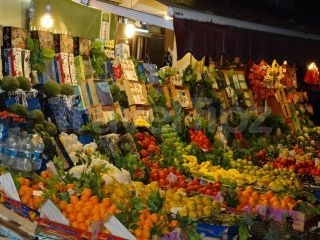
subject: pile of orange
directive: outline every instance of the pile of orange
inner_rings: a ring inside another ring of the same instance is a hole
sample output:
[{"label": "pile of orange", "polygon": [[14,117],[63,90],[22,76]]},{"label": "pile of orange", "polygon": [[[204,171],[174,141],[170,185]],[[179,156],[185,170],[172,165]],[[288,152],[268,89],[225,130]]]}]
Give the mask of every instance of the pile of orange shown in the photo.
[{"label": "pile of orange", "polygon": [[32,184],[30,180],[26,178],[20,177],[16,180],[18,180],[20,184],[20,186],[18,190],[18,194],[22,203],[33,209],[37,210],[42,204],[45,200],[45,199],[42,195],[38,196],[39,195],[34,195],[34,190],[40,190],[40,184]]},{"label": "pile of orange", "polygon": [[252,186],[247,186],[244,191],[239,191],[238,194],[238,199],[239,203],[237,207],[238,210],[242,210],[246,207],[250,207],[253,211],[257,210],[255,206],[260,205],[270,207],[277,209],[287,210],[291,210],[295,207],[297,203],[292,197],[288,195],[281,197],[276,196],[272,191],[268,191],[265,193],[260,194],[260,193],[255,190]]},{"label": "pile of orange", "polygon": [[151,213],[149,209],[148,211],[147,209],[140,212],[139,219],[137,223],[137,227],[133,232],[137,240],[144,240],[151,239],[151,233],[154,228],[160,229],[161,230],[161,234],[165,235],[169,233],[169,228],[172,229],[179,227],[179,223],[177,220],[173,220],[169,222],[167,217],[163,215],[160,215],[156,213]]},{"label": "pile of orange", "polygon": [[86,187],[82,192],[80,196],[71,196],[69,202],[62,200],[59,202],[59,206],[64,215],[69,221],[70,225],[74,228],[83,231],[87,231],[89,227],[93,222],[97,221],[101,221],[106,219],[112,215],[116,213],[117,209],[115,205],[112,202],[110,198],[105,198],[100,201],[98,197],[92,194],[92,190]]}]

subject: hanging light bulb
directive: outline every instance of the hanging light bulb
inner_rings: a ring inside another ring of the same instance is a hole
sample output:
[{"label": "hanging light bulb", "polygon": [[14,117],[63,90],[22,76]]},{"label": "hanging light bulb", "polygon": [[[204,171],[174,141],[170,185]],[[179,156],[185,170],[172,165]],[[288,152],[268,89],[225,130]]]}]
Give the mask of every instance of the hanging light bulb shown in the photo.
[{"label": "hanging light bulb", "polygon": [[135,26],[132,24],[126,24],[125,29],[125,36],[128,38],[132,38],[134,36],[135,32]]},{"label": "hanging light bulb", "polygon": [[48,1],[46,5],[45,12],[45,13],[41,19],[41,26],[45,28],[50,28],[52,27],[54,22],[52,17],[51,14],[51,6],[49,0]]}]

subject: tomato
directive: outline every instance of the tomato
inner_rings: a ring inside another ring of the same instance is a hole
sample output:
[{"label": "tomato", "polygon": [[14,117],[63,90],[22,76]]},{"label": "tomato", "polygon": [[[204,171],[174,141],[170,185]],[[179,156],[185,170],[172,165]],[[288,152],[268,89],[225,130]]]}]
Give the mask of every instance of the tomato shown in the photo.
[{"label": "tomato", "polygon": [[153,153],[156,149],[154,145],[152,144],[151,143],[148,147],[148,152]]},{"label": "tomato", "polygon": [[166,179],[167,178],[167,174],[165,172],[161,171],[159,174],[159,179]]},{"label": "tomato", "polygon": [[143,140],[144,137],[142,133],[140,132],[139,131],[136,135],[136,139],[139,141]]},{"label": "tomato", "polygon": [[223,184],[219,181],[217,181],[213,184],[213,188],[214,187],[220,190],[220,189],[222,185]]},{"label": "tomato", "polygon": [[204,192],[204,194],[212,196],[211,195],[213,194],[213,190],[211,189],[206,189]]},{"label": "tomato", "polygon": [[159,182],[160,186],[167,186],[169,184],[168,180],[164,179],[160,179]]},{"label": "tomato", "polygon": [[140,154],[141,154],[142,157],[147,157],[148,156],[148,152],[144,149],[142,149]]}]

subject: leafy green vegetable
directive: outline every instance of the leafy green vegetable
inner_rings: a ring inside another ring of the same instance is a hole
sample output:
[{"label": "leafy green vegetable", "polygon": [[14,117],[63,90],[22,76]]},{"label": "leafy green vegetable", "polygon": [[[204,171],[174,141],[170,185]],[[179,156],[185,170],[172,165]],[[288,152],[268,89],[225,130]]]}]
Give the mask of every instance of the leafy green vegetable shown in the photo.
[{"label": "leafy green vegetable", "polygon": [[93,67],[95,71],[95,77],[102,77],[105,73],[104,66],[105,60],[106,62],[107,57],[104,51],[103,52],[104,43],[101,41],[96,40],[91,43],[91,53],[90,60]]}]

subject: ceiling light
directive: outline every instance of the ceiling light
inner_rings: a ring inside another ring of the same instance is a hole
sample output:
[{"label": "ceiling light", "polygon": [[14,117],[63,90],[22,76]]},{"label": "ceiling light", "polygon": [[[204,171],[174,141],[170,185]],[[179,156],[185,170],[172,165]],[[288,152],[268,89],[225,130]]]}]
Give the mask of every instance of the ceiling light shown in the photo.
[{"label": "ceiling light", "polygon": [[41,19],[41,26],[45,28],[50,28],[52,27],[54,22],[52,17],[51,14],[51,6],[49,0],[48,1],[45,8],[45,13]]}]

